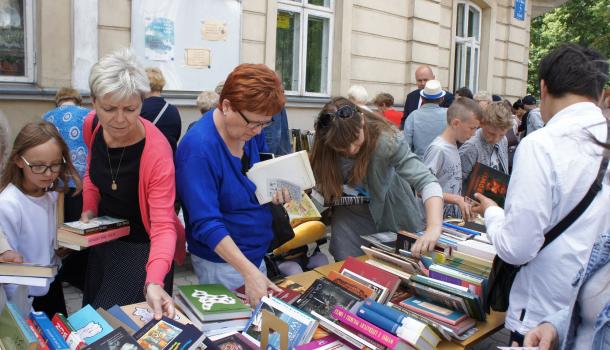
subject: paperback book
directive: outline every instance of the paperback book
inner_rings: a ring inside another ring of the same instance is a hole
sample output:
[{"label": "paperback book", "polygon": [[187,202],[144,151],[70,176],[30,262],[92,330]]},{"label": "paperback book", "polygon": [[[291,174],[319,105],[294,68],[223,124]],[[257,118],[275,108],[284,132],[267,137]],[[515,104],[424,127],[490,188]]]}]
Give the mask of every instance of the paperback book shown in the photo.
[{"label": "paperback book", "polygon": [[178,286],[178,292],[192,312],[203,322],[229,319],[234,318],[246,318],[251,316],[251,310],[249,306],[244,303],[224,286],[219,284],[200,284],[198,285],[192,285]]},{"label": "paperback book", "polygon": [[362,300],[361,298],[329,280],[325,278],[318,278],[308,289],[295,303],[296,307],[304,312],[308,313],[314,311],[328,318],[335,307],[335,306],[339,305],[349,309],[353,308],[356,304]]},{"label": "paperback book", "polygon": [[126,226],[129,226],[129,221],[124,219],[109,217],[111,216],[100,216],[102,217],[93,218],[87,223],[80,221],[67,222],[62,225],[61,229],[75,233],[83,235],[94,233],[101,232]]},{"label": "paperback book", "polygon": [[509,181],[509,175],[477,162],[473,168],[469,176],[465,193],[465,196],[471,199],[475,200],[474,193],[480,193],[496,202],[500,207],[504,207],[505,200]]}]

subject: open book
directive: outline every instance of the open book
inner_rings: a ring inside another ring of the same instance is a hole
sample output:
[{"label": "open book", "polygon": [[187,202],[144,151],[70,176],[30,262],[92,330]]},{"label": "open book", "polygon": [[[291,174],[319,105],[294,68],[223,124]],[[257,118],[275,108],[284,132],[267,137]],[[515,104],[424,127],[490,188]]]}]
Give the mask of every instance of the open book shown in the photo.
[{"label": "open book", "polygon": [[301,201],[301,192],[315,186],[315,180],[308,156],[306,151],[301,151],[254,164],[252,168],[247,173],[247,177],[257,186],[256,195],[260,204],[265,204],[271,202],[274,193],[278,190],[284,188],[288,189],[292,198],[298,201]]}]

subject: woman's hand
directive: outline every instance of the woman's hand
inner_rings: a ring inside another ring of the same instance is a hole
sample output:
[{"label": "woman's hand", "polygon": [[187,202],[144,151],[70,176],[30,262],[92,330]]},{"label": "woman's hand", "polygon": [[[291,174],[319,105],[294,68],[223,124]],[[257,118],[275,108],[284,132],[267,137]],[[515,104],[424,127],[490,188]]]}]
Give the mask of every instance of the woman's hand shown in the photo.
[{"label": "woman's hand", "polygon": [[461,214],[464,221],[471,221],[475,218],[471,211],[471,207],[470,203],[466,202],[464,197],[460,196],[458,196],[457,204],[460,209]]},{"label": "woman's hand", "polygon": [[417,239],[417,240],[411,247],[411,252],[414,257],[418,258],[428,252],[433,251],[436,244],[439,238],[441,233],[441,229],[426,229],[425,233]]},{"label": "woman's hand", "polygon": [[552,350],[557,348],[559,340],[558,334],[556,328],[550,323],[542,323],[527,333],[524,340],[524,347],[537,347],[541,350]]},{"label": "woman's hand", "polygon": [[278,204],[283,204],[287,202],[291,201],[291,197],[289,191],[285,188],[279,190],[273,195],[272,199],[272,203],[277,205]]},{"label": "woman's hand", "polygon": [[164,290],[162,286],[152,283],[148,283],[146,287],[145,293],[146,301],[153,311],[155,320],[159,320],[164,315],[173,320],[175,316],[175,309],[173,301],[171,296]]},{"label": "woman's hand", "polygon": [[275,292],[281,292],[282,290],[270,281],[258,268],[255,272],[251,273],[244,277],[245,285],[245,291],[251,306],[254,307],[259,303],[261,298],[268,295],[268,290],[271,290]]},{"label": "woman's hand", "polygon": [[19,263],[23,263],[23,257],[16,251],[12,250],[8,250],[0,254],[0,262],[8,262]]},{"label": "woman's hand", "polygon": [[477,202],[474,203],[471,208],[472,212],[479,214],[483,216],[488,207],[497,206],[499,205],[494,201],[485,196],[480,193],[475,193],[475,195],[474,196]]},{"label": "woman's hand", "polygon": [[91,210],[87,210],[89,211],[82,212],[81,216],[80,221],[84,223],[88,223],[90,220],[94,218],[94,215],[92,211]]}]

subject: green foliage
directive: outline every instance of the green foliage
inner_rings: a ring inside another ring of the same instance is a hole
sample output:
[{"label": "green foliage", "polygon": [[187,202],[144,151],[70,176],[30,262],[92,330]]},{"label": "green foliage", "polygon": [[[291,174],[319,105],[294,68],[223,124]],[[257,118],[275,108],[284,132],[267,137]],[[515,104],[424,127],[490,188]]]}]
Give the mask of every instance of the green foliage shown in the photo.
[{"label": "green foliage", "polygon": [[528,93],[539,97],[539,83],[537,70],[541,59],[550,51],[562,43],[570,42],[577,43],[583,46],[594,48],[610,59],[610,0],[570,0],[561,6],[541,16],[532,19],[530,35],[530,46],[528,70]]}]

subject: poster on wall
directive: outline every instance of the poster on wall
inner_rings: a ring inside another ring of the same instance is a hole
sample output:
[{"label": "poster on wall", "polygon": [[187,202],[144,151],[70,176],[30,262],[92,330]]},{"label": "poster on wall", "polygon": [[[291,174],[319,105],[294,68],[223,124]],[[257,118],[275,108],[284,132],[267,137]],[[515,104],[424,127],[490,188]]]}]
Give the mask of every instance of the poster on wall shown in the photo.
[{"label": "poster on wall", "polygon": [[241,0],[202,0],[198,1],[182,0],[167,1],[163,0],[132,0],[131,48],[145,67],[159,67],[163,73],[167,82],[163,90],[197,91],[211,90],[238,65],[240,60],[241,22]]}]

